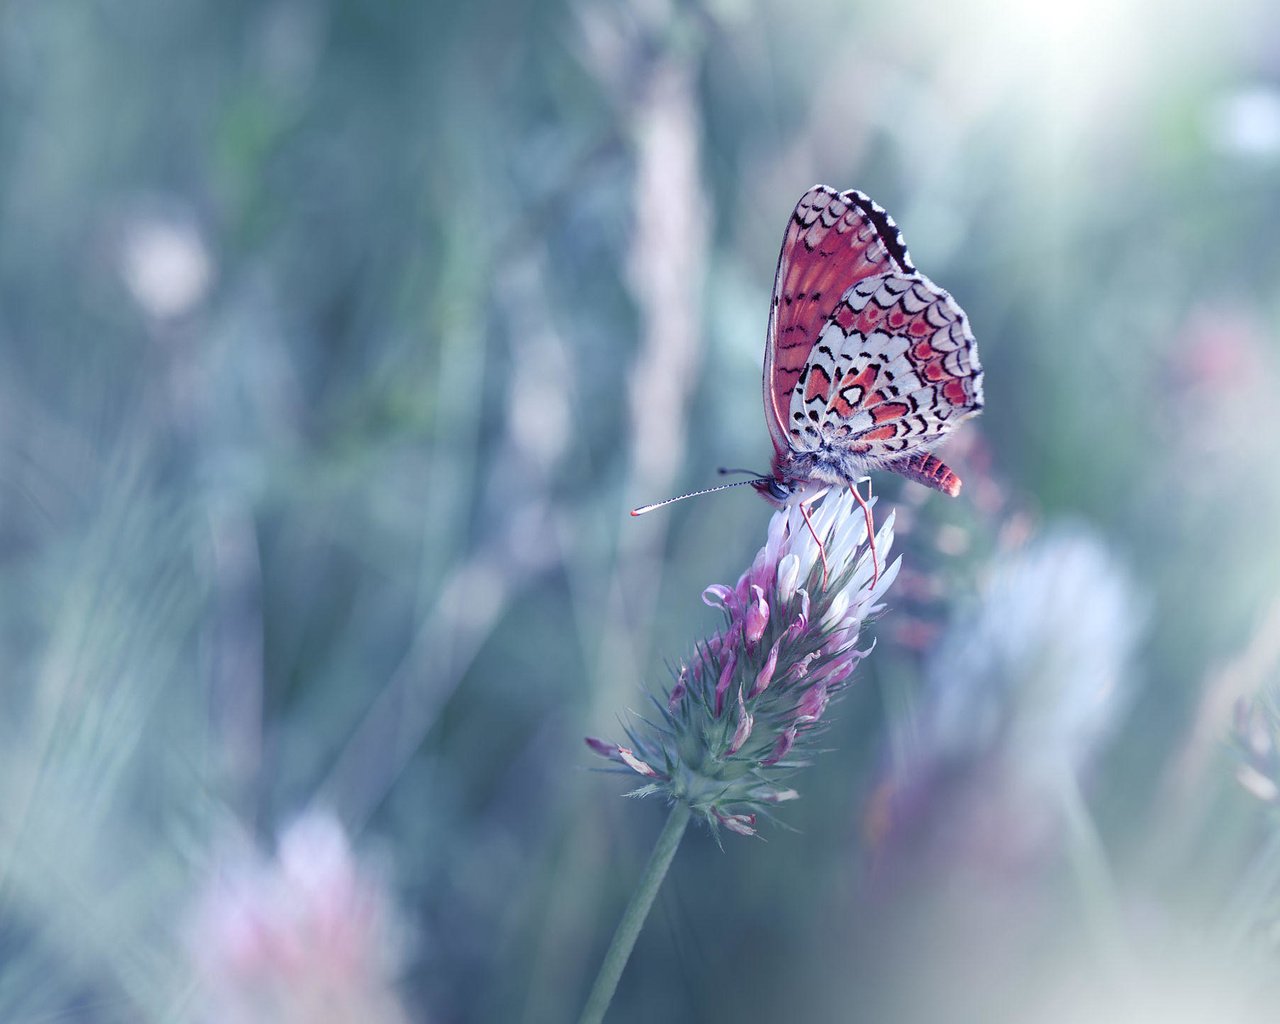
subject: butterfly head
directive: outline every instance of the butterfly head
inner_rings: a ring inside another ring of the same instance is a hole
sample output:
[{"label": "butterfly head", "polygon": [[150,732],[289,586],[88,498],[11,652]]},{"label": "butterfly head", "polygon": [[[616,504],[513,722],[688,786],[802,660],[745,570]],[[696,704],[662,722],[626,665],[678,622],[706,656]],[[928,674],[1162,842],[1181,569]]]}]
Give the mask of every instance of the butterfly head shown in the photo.
[{"label": "butterfly head", "polygon": [[759,494],[774,507],[780,509],[788,507],[816,487],[811,466],[797,464],[796,454],[789,449],[775,452],[770,473],[758,476],[752,483]]},{"label": "butterfly head", "polygon": [[770,473],[757,476],[750,481],[759,494],[774,507],[780,509],[790,507],[803,500],[815,497],[832,486],[847,487],[848,481],[862,478],[861,466],[846,461],[834,464],[817,457],[813,452],[798,453],[787,449],[775,452]]},{"label": "butterfly head", "polygon": [[751,481],[752,485],[763,498],[776,508],[781,509],[787,507],[796,491],[794,484],[776,475],[764,475]]}]

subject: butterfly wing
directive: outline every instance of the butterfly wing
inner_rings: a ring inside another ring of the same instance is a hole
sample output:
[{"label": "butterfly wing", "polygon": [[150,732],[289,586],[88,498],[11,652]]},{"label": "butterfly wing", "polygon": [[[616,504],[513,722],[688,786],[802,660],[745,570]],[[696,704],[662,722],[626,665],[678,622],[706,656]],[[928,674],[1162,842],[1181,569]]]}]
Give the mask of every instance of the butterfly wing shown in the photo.
[{"label": "butterfly wing", "polygon": [[847,456],[861,468],[887,468],[954,494],[960,481],[942,476],[947,467],[919,458],[960,422],[978,412],[983,404],[982,373],[975,342],[965,314],[949,295],[921,274],[895,271],[861,279],[846,291],[819,332],[789,397],[787,440],[793,451],[824,451]]},{"label": "butterfly wing", "polygon": [[864,194],[855,190],[839,193],[825,185],[815,185],[801,198],[788,222],[776,271],[765,356],[763,390],[766,417],[776,452],[783,453],[791,446],[787,415],[799,379],[822,330],[852,284],[889,272],[912,273],[914,269],[897,227],[887,213]]}]

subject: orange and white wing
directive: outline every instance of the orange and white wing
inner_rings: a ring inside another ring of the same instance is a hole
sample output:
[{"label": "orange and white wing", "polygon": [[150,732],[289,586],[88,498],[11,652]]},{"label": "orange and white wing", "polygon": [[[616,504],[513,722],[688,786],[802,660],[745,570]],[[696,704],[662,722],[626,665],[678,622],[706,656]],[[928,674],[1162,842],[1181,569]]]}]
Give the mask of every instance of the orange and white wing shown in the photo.
[{"label": "orange and white wing", "polygon": [[977,413],[983,406],[982,371],[967,317],[951,296],[919,273],[894,271],[864,278],[845,291],[821,329],[797,377],[787,408],[787,441],[792,449],[799,452],[835,445],[859,457],[869,467],[890,469],[919,480],[921,465],[912,465],[909,460],[926,452],[960,422]]}]

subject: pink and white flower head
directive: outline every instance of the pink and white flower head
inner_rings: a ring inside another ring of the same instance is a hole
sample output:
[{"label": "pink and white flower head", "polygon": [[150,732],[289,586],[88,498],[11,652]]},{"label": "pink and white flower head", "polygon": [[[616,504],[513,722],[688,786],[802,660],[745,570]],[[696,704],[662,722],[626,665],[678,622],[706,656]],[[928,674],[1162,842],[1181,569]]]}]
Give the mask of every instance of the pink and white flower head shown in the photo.
[{"label": "pink and white flower head", "polygon": [[[628,731],[628,746],[588,738],[590,749],[616,763],[617,771],[638,775],[646,782],[635,795],[664,795],[668,800],[685,802],[711,825],[741,834],[754,834],[757,815],[799,795],[779,783],[804,762],[807,741],[821,726],[830,699],[846,686],[857,662],[869,652],[856,647],[863,622],[881,608],[880,601],[898,573],[899,561],[893,562],[872,586],[873,569],[864,516],[851,495],[844,491],[829,495],[810,512],[815,534],[823,539],[829,574],[825,589],[819,548],[798,507],[780,509],[771,518],[765,544],[735,586],[716,584],[703,591],[704,603],[724,610],[726,625],[700,645],[661,699],[654,697],[655,717]],[[892,548],[894,515],[890,514],[876,535],[876,546],[882,557]]]},{"label": "pink and white flower head", "polygon": [[223,859],[201,893],[188,928],[188,947],[202,984],[203,1019],[228,1024],[310,1024],[355,1020],[381,1024],[400,1024],[408,1019],[392,987],[400,959],[401,933],[381,879],[356,862],[343,828],[331,815],[313,812],[295,821],[282,832],[274,858],[267,858],[245,843]]}]

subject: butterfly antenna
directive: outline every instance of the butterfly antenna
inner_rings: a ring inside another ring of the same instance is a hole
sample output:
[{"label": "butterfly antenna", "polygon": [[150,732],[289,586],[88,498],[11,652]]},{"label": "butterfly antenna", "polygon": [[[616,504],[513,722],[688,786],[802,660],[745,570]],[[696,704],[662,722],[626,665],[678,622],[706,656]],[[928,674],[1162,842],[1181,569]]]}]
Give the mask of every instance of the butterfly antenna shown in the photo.
[{"label": "butterfly antenna", "polygon": [[719,467],[717,472],[721,475],[726,475],[735,473],[739,473],[749,475],[758,479],[764,479],[763,475],[755,471],[741,468],[733,468]]},{"label": "butterfly antenna", "polygon": [[635,517],[686,499],[729,489],[735,487],[756,482],[760,477],[754,475],[752,479],[738,481],[689,493],[668,499],[652,504],[633,509],[630,514]]}]

